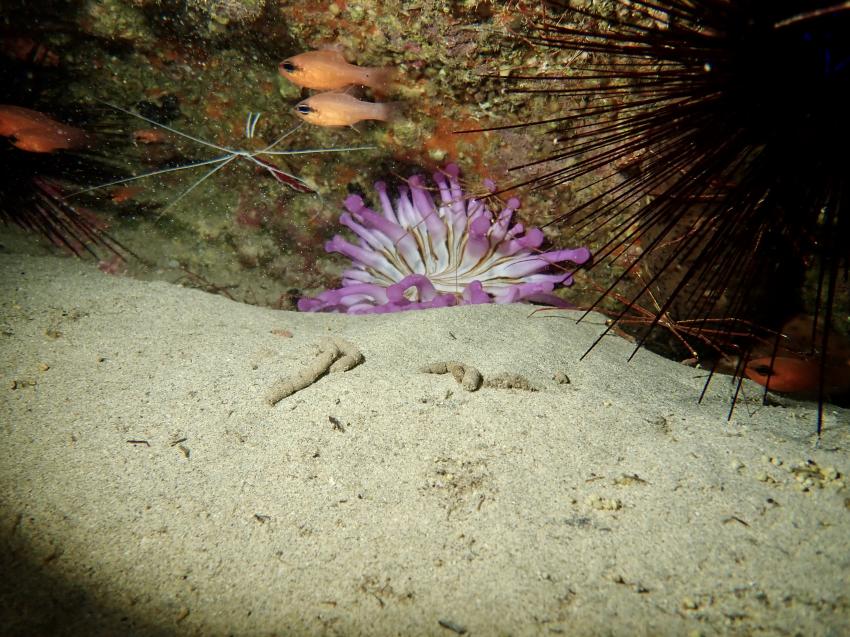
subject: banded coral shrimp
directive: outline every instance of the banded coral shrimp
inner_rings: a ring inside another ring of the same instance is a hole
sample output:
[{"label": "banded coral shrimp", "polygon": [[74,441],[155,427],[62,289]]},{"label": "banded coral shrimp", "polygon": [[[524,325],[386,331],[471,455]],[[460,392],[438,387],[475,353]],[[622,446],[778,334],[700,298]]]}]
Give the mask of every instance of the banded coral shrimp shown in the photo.
[{"label": "banded coral shrimp", "polygon": [[[279,150],[273,149],[305,125],[300,123],[281,135],[273,142],[258,150],[253,151],[241,148],[234,148],[217,144],[200,138],[153,119],[111,103],[103,103],[107,106],[127,115],[138,119],[156,127],[205,147],[225,153],[213,158],[147,172],[129,177],[115,180],[82,189],[68,195],[68,198],[156,176],[204,167],[213,166],[204,175],[167,204],[166,210],[173,206],[209,178],[235,160],[240,158],[249,160],[257,167],[267,172],[279,182],[300,193],[313,193],[317,191],[303,179],[278,167],[264,157],[275,157],[347,152],[359,150],[372,150],[376,146],[355,146],[336,148],[318,148]],[[260,112],[249,112],[245,124],[245,138],[250,141],[254,139],[257,125],[261,116]]]},{"label": "banded coral shrimp", "polygon": [[[224,287],[241,278],[243,290],[269,289],[260,299],[255,292],[241,294],[244,301],[269,304],[286,290],[301,286],[300,277],[311,270],[313,254],[321,249],[321,213],[326,207],[319,191],[323,189],[282,162],[292,158],[317,157],[375,149],[370,145],[331,147],[311,146],[295,133],[310,129],[300,123],[273,137],[271,119],[261,133],[260,113],[249,112],[242,127],[243,142],[238,145],[184,131],[154,117],[110,103],[103,105],[151,129],[134,132],[136,163],[153,163],[152,169],[90,186],[69,194],[71,198],[97,196],[104,206],[113,206],[137,238],[126,237],[126,243],[145,242],[144,257],[159,269],[174,271],[173,280],[181,279],[189,271],[205,279]],[[323,162],[311,168],[336,179],[336,171]],[[247,179],[243,171],[225,170],[247,164],[256,174]],[[196,149],[216,152],[212,156],[189,158]],[[196,173],[191,182],[172,179],[190,172]],[[162,241],[149,241],[152,232],[164,236]],[[235,125],[216,134],[228,135]],[[258,180],[262,175],[273,179]],[[252,282],[244,287],[246,277]],[[293,147],[282,147],[285,141]]]}]

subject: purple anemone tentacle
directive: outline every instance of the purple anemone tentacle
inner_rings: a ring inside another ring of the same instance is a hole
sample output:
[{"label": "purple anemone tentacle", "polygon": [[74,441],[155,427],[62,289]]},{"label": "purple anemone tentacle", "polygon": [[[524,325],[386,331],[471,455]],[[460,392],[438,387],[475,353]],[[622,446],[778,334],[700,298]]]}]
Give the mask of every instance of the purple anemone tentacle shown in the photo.
[{"label": "purple anemone tentacle", "polygon": [[[458,166],[451,164],[433,175],[437,193],[432,195],[421,176],[414,176],[398,189],[398,197],[393,201],[384,182],[375,183],[379,206],[376,211],[368,207],[359,195],[350,195],[344,202],[346,210],[339,220],[358,237],[357,246],[338,235],[325,244],[327,252],[337,252],[351,259],[352,265],[343,274],[341,288],[320,293],[317,297],[300,299],[297,307],[303,311],[332,311],[356,314],[393,312],[444,307],[461,304],[534,302],[566,307],[571,305],[554,294],[555,289],[572,285],[574,271],[592,257],[587,247],[546,251],[540,248],[546,239],[541,229],[513,222],[521,201],[510,198],[495,215],[483,201],[465,195],[460,184]],[[486,186],[490,192],[496,192],[496,185],[489,181]]]},{"label": "purple anemone tentacle", "polygon": [[387,288],[387,296],[390,301],[398,303],[406,299],[405,292],[411,288],[415,288],[417,292],[417,297],[419,300],[430,301],[437,295],[437,291],[433,284],[426,276],[418,274],[413,274],[405,277],[397,283],[392,285]]},{"label": "purple anemone tentacle", "polygon": [[482,304],[495,302],[494,301],[493,297],[484,291],[481,282],[473,279],[464,291],[463,294],[464,303],[469,304]]}]

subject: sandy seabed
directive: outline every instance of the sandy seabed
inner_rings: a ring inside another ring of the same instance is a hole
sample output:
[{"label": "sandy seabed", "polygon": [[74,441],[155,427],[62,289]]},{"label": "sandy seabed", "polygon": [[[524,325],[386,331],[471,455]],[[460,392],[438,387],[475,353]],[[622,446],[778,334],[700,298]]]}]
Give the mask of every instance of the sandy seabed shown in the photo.
[{"label": "sandy seabed", "polygon": [[[765,407],[754,383],[727,422],[731,382],[715,379],[701,405],[696,402],[706,374],[643,351],[627,363],[632,344],[609,336],[584,361],[577,360],[601,330],[598,315],[576,325],[574,312],[529,313],[529,306],[480,306],[365,317],[289,313],[243,305],[194,290],[112,277],[71,259],[2,254],[2,414],[0,422],[0,570],[0,634],[5,635],[579,635],[847,635],[850,627],[850,412],[829,407],[822,439],[815,445],[815,412],[810,404]],[[296,377],[317,361],[317,345],[328,337],[343,339],[360,350],[366,360],[349,371],[331,373],[270,407],[265,397],[276,381]],[[450,375],[421,373],[422,365],[453,360],[482,372],[485,386],[468,392]]]}]

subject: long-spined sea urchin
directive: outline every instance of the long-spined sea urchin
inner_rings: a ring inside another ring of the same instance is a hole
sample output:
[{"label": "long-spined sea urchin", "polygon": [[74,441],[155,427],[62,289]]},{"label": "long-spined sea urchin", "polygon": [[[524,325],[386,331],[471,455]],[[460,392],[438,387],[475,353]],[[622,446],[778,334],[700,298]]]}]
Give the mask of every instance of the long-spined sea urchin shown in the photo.
[{"label": "long-spined sea urchin", "polygon": [[[822,378],[839,289],[850,255],[850,164],[847,160],[850,124],[845,112],[850,99],[850,3],[821,0],[617,0],[611,3],[552,2],[550,16],[531,37],[540,46],[576,52],[569,67],[562,72],[510,77],[511,90],[560,96],[564,109],[554,118],[499,127],[554,125],[562,150],[514,169],[538,169],[515,186],[551,187],[576,180],[593,193],[577,207],[559,215],[556,220],[574,223],[581,239],[600,238],[595,261],[615,260],[631,248],[640,253],[626,264],[610,290],[651,258],[653,267],[634,300],[665,279],[669,284],[659,317],[675,302],[687,307],[690,320],[708,317],[747,318],[778,327],[804,305],[802,291],[807,270],[811,265],[812,356],[819,356]],[[822,381],[818,395],[818,430],[820,434],[826,392]],[[747,357],[743,358],[736,373],[741,377]]]}]

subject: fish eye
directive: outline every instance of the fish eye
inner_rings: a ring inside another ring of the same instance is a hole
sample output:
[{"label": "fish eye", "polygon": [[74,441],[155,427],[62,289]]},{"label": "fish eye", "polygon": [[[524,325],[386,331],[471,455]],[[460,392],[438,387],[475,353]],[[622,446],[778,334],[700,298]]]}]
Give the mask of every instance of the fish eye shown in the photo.
[{"label": "fish eye", "polygon": [[296,71],[297,67],[290,61],[287,60],[280,63],[280,69],[288,73],[292,73]]},{"label": "fish eye", "polygon": [[304,114],[305,115],[310,113],[314,111],[314,109],[308,105],[304,104],[298,104],[295,108],[300,114]]}]

